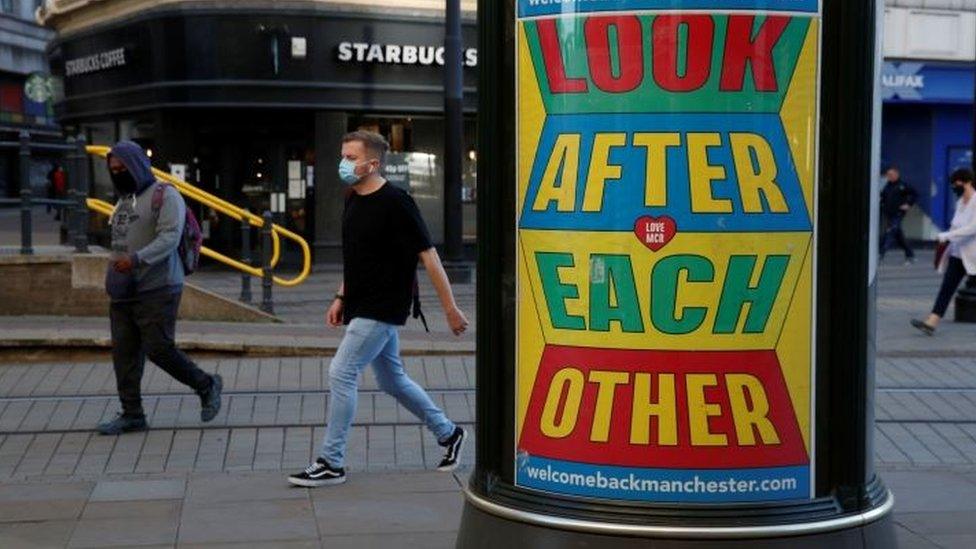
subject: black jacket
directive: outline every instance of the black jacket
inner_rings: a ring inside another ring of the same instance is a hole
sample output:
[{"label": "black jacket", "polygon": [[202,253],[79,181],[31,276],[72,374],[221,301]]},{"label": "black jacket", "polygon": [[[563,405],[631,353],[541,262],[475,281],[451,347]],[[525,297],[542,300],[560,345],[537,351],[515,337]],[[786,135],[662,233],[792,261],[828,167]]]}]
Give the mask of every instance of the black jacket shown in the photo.
[{"label": "black jacket", "polygon": [[917,192],[909,185],[900,179],[895,182],[886,182],[881,192],[881,211],[887,218],[903,215],[905,215],[900,206],[905,205],[913,206],[917,199]]}]

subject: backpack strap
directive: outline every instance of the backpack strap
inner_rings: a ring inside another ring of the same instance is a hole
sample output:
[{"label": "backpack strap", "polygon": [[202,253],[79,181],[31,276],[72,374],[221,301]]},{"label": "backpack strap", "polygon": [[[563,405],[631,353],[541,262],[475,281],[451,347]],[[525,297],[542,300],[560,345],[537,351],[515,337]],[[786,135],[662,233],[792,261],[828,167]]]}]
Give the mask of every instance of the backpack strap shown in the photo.
[{"label": "backpack strap", "polygon": [[426,332],[430,332],[425,316],[422,311],[419,292],[419,283],[416,276],[413,283],[412,310],[412,317],[415,319],[420,318]]},{"label": "backpack strap", "polygon": [[167,184],[163,183],[157,183],[152,195],[151,206],[154,215],[157,219],[163,205],[164,198]]}]

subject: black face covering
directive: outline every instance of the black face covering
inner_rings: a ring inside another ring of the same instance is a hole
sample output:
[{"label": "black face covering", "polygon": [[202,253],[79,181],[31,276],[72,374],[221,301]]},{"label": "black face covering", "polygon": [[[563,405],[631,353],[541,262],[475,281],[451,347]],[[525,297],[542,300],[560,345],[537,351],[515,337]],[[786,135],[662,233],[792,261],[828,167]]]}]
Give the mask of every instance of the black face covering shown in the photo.
[{"label": "black face covering", "polygon": [[115,172],[109,172],[114,186],[118,194],[121,196],[132,194],[137,190],[137,184],[131,173],[127,171]]},{"label": "black face covering", "polygon": [[957,197],[961,197],[964,193],[965,187],[965,185],[953,185],[952,188],[953,191]]}]

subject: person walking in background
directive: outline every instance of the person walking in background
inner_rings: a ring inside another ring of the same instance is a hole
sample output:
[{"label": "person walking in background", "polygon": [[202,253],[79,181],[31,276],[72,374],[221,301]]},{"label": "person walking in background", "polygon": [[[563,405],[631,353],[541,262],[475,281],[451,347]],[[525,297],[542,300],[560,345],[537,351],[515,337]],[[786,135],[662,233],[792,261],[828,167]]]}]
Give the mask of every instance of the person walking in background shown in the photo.
[{"label": "person walking in background", "polygon": [[884,261],[884,254],[895,245],[905,251],[905,264],[907,265],[915,262],[915,255],[905,238],[905,234],[901,226],[905,216],[919,198],[912,186],[901,180],[901,173],[895,165],[885,170],[885,178],[888,182],[881,191],[881,211],[885,219],[885,231],[881,238],[880,252],[882,261]]},{"label": "person walking in background", "polygon": [[343,139],[339,177],[352,191],[346,200],[342,226],[343,260],[343,281],[327,314],[326,322],[334,328],[344,323],[348,326],[330,367],[330,387],[329,414],[325,438],[318,457],[308,468],[287,478],[292,485],[314,487],[344,483],[346,478],[344,459],[348,433],[356,411],[359,375],[371,363],[379,386],[424,423],[445,450],[437,470],[455,470],[466,436],[465,430],[450,421],[419,385],[409,378],[400,357],[398,327],[406,322],[413,304],[415,315],[420,314],[415,291],[418,260],[422,262],[436,290],[451,330],[456,335],[462,335],[469,322],[457,306],[446,274],[415,201],[407,192],[390,184],[380,175],[389,146],[383,137],[373,132],[360,131],[347,134]]},{"label": "person walking in background", "polygon": [[911,186],[901,180],[899,168],[892,166],[887,169],[885,175],[887,182],[881,192],[881,209],[885,222],[885,230],[881,238],[880,249],[880,258],[882,262],[887,251],[896,245],[905,251],[905,264],[910,264],[914,262],[914,253],[908,244],[903,233],[902,224],[905,216],[917,200],[917,193]]},{"label": "person walking in background", "polygon": [[[47,176],[49,185],[48,188],[48,197],[51,199],[63,199],[66,194],[66,178],[64,170],[60,164],[55,163]],[[47,213],[51,213],[52,207],[55,211],[55,220],[60,220],[62,208],[58,206],[47,205]]]},{"label": "person walking in background", "polygon": [[113,420],[100,424],[97,429],[102,434],[111,435],[144,430],[148,428],[141,400],[141,384],[146,356],[179,382],[192,388],[201,398],[201,421],[209,422],[220,412],[222,381],[220,375],[208,375],[175,346],[175,325],[184,283],[185,268],[178,252],[186,218],[186,205],[181,195],[171,186],[158,182],[153,175],[149,158],[139,145],[130,141],[122,141],[114,146],[108,156],[108,168],[119,201],[110,219],[112,256],[106,277],[106,289],[111,299],[110,316],[113,360],[122,412]]},{"label": "person walking in background", "polygon": [[949,243],[939,260],[938,271],[943,274],[943,280],[932,311],[925,320],[913,319],[910,324],[927,335],[933,335],[960,283],[967,274],[972,275],[976,274],[976,190],[973,171],[966,169],[959,169],[951,175],[950,180],[954,193],[959,197],[949,230],[938,234],[939,243]]}]

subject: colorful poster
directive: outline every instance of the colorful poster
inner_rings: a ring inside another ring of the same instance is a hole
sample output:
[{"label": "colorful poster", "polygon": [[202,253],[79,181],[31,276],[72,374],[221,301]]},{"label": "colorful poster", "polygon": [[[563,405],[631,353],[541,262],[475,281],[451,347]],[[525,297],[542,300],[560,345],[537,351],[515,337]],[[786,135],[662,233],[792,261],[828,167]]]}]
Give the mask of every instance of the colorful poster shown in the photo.
[{"label": "colorful poster", "polygon": [[813,400],[820,11],[819,0],[519,0],[517,23],[517,374],[516,485],[533,490],[598,499],[700,503],[753,502],[811,498],[813,489]]}]

